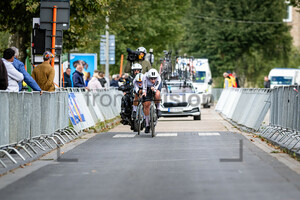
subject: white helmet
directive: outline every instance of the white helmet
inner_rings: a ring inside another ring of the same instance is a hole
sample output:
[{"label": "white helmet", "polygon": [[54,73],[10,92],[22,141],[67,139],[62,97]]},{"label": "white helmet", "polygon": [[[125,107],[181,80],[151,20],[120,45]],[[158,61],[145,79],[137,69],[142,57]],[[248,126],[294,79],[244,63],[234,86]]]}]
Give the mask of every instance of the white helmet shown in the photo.
[{"label": "white helmet", "polygon": [[137,74],[135,77],[135,81],[137,82],[141,82],[143,79],[144,75],[141,73]]},{"label": "white helmet", "polygon": [[159,75],[157,70],[155,69],[150,69],[148,72],[147,76],[149,77],[147,78],[157,78]]},{"label": "white helmet", "polygon": [[139,47],[139,49],[138,47],[136,51],[143,52],[141,53],[147,54],[147,52],[145,48],[143,47]]},{"label": "white helmet", "polygon": [[136,63],[132,65],[131,70],[142,70],[142,65],[138,64],[140,63]]}]

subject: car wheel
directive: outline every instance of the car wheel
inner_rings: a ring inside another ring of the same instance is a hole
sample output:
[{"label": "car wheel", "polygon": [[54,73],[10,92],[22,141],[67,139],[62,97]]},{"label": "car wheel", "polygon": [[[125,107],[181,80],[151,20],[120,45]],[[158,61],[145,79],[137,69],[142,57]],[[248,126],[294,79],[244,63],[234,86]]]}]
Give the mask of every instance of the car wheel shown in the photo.
[{"label": "car wheel", "polygon": [[201,120],[201,114],[197,116],[194,116],[194,120]]}]

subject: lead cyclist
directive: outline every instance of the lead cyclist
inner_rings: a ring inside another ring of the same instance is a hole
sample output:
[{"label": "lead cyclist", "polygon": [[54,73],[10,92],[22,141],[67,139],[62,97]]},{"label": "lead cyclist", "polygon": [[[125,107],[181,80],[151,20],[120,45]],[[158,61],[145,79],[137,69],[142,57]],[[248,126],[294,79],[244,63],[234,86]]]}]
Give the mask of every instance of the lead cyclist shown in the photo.
[{"label": "lead cyclist", "polygon": [[143,80],[143,96],[145,96],[145,102],[143,103],[146,125],[145,133],[149,133],[150,131],[150,127],[149,123],[150,119],[149,113],[150,115],[150,110],[151,100],[153,99],[153,95],[154,95],[155,105],[156,103],[157,114],[159,118],[161,116],[160,105],[161,94],[160,93],[161,78],[160,76],[156,69],[151,69],[144,75]]}]

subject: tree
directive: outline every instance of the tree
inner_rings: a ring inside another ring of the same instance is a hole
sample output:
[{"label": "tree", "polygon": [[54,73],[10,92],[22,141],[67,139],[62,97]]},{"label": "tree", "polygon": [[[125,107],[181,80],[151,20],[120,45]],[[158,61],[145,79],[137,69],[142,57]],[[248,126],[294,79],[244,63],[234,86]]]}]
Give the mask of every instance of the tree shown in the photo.
[{"label": "tree", "polygon": [[[264,66],[263,63],[269,62],[273,62],[275,58],[286,66],[288,62],[287,58],[290,51],[291,43],[291,37],[289,33],[289,27],[281,21],[286,14],[286,10],[284,1],[269,1],[250,0],[228,1],[216,0],[212,1],[200,0],[193,0],[190,14],[186,16],[191,19],[190,31],[186,35],[186,40],[182,45],[188,52],[196,57],[204,57],[209,58],[214,76],[219,76],[225,71],[230,70],[234,70],[243,76],[247,77],[247,81],[254,83],[256,82],[256,78]],[[261,65],[255,65],[258,58],[262,60]]]}]

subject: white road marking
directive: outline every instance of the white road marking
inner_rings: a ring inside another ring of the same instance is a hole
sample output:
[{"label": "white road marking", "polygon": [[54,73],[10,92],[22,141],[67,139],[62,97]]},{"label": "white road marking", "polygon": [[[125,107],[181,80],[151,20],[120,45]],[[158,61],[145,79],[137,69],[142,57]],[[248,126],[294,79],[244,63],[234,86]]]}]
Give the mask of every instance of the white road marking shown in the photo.
[{"label": "white road marking", "polygon": [[175,137],[179,134],[175,133],[159,133],[155,135],[158,137]]},{"label": "white road marking", "polygon": [[112,137],[114,138],[132,138],[136,136],[136,134],[117,134]]},{"label": "white road marking", "polygon": [[199,136],[220,136],[220,134],[218,133],[198,133]]}]

